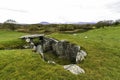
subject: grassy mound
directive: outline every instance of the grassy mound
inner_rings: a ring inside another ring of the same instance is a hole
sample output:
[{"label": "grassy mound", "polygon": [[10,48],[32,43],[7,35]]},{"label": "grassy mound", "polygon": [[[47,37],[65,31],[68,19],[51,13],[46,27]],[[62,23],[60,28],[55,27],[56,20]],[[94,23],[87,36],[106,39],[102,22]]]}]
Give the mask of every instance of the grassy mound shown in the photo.
[{"label": "grassy mound", "polygon": [[23,33],[12,31],[0,30],[0,49],[6,49],[17,48],[21,48],[23,46],[24,42],[23,41],[19,39],[19,37],[26,34],[27,33]]}]

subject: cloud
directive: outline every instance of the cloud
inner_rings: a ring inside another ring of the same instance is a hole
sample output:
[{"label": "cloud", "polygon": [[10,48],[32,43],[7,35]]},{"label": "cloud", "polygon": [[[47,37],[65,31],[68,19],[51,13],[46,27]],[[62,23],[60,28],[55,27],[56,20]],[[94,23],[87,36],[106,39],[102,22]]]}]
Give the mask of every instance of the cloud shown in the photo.
[{"label": "cloud", "polygon": [[0,8],[0,10],[4,10],[9,11],[22,13],[28,13],[28,11],[22,10],[13,9],[7,8]]},{"label": "cloud", "polygon": [[31,23],[44,21],[55,22],[70,22],[87,21],[97,21],[107,19],[118,19],[120,16],[120,0],[1,0],[0,3],[0,21],[4,21],[11,18],[17,20],[19,22]]},{"label": "cloud", "polygon": [[112,3],[107,6],[108,9],[114,12],[120,13],[120,1]]}]

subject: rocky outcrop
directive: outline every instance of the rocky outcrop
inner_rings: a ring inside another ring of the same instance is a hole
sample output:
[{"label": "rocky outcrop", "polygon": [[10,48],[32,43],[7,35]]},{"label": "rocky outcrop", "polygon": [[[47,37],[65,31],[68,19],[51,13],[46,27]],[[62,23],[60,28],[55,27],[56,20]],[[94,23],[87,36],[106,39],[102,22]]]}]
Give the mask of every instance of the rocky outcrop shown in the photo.
[{"label": "rocky outcrop", "polygon": [[83,60],[84,60],[85,56],[87,55],[86,52],[80,49],[80,46],[76,45],[64,40],[59,41],[52,38],[44,38],[43,43],[43,51],[45,51],[45,52],[50,50],[54,52],[53,53],[59,56],[59,58],[64,58],[70,60],[72,62],[77,62],[77,63]]},{"label": "rocky outcrop", "polygon": [[[87,54],[85,51],[81,50],[81,47],[75,44],[73,44],[65,40],[61,40],[61,41],[51,38],[46,37],[42,34],[38,35],[40,34],[36,34],[34,35],[30,35],[22,36],[21,38],[26,40],[26,42],[30,43],[30,44],[33,49],[34,50],[39,53],[40,53],[43,58],[44,58],[44,54],[42,54],[48,51],[51,51],[60,58],[63,58],[71,61],[72,62],[77,63],[85,59],[85,58]],[[35,43],[34,45],[33,39],[34,39],[37,38],[40,40],[37,45]]]}]

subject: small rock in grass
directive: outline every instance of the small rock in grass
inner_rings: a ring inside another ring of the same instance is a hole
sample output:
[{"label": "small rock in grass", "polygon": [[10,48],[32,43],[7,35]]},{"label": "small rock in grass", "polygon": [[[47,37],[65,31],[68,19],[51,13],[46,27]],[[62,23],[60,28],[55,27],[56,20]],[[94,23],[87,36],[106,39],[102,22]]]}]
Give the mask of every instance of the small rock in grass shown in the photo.
[{"label": "small rock in grass", "polygon": [[49,64],[57,64],[53,61],[48,61]]},{"label": "small rock in grass", "polygon": [[85,71],[81,68],[75,64],[72,64],[68,65],[64,65],[64,69],[65,69],[71,72],[72,73],[77,75],[81,73],[85,73]]}]

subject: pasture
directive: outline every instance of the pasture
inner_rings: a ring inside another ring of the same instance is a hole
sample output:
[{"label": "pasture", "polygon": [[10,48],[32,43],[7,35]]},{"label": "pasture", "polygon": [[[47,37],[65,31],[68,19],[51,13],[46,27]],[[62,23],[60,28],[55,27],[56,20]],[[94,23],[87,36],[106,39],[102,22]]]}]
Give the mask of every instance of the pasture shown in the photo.
[{"label": "pasture", "polygon": [[[20,49],[4,50],[0,50],[0,79],[3,80],[119,80],[120,78],[120,33],[120,26],[116,27],[110,27],[91,30],[87,31],[88,32],[70,34],[60,33],[55,33],[48,35],[47,36],[55,38],[59,40],[67,40],[71,42],[81,46],[86,50],[88,54],[85,60],[79,64],[78,65],[85,70],[86,73],[84,74],[75,75],[69,72],[70,71],[65,71],[62,66],[63,65],[58,64],[52,65],[54,64],[49,64],[46,62],[42,61],[41,56],[40,58],[39,54],[33,52],[29,49]],[[23,33],[8,31],[0,31],[0,48],[7,47],[9,45],[13,46],[11,47],[13,48],[20,45],[23,45],[23,42],[17,38],[19,37],[26,34],[27,33]],[[19,43],[19,44],[17,43],[18,41]]]}]

